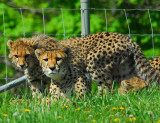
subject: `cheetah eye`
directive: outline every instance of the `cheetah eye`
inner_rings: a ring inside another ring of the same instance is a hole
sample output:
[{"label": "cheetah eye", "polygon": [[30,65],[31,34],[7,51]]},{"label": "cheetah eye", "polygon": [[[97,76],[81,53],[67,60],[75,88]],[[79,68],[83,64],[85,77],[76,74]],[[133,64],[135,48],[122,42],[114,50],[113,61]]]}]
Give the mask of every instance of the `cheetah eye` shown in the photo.
[{"label": "cheetah eye", "polygon": [[25,58],[29,57],[29,54],[27,54],[26,53]]},{"label": "cheetah eye", "polygon": [[56,58],[56,61],[59,61],[63,58]]},{"label": "cheetah eye", "polygon": [[14,55],[14,57],[18,58],[18,55]]},{"label": "cheetah eye", "polygon": [[47,62],[48,60],[48,58],[44,59],[43,60]]}]

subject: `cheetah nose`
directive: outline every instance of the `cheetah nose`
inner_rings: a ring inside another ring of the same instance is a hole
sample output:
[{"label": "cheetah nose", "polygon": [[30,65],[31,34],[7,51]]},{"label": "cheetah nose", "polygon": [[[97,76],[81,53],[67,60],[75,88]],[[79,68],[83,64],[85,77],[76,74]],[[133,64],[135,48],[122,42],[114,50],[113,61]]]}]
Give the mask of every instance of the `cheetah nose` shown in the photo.
[{"label": "cheetah nose", "polygon": [[22,68],[26,65],[24,64],[19,66],[21,67]]},{"label": "cheetah nose", "polygon": [[51,71],[52,70],[53,71],[56,67],[49,67]]}]

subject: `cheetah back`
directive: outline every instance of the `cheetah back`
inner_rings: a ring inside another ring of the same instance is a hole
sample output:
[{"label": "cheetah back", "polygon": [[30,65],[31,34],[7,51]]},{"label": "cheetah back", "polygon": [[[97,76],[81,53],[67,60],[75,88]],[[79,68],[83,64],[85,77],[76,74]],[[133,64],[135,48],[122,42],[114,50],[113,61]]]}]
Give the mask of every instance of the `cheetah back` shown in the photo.
[{"label": "cheetah back", "polygon": [[139,73],[141,78],[145,80],[149,83],[149,82],[154,80],[158,82],[160,81],[159,78],[159,73],[156,72],[151,66],[142,52],[139,46],[130,38],[122,34],[117,33],[113,33],[104,32],[100,33],[89,35],[85,37],[72,39],[71,40],[67,39],[67,40],[56,41],[57,48],[58,47],[67,47],[71,50],[69,55],[71,64],[83,73],[88,73],[90,74],[92,79],[98,83],[99,89],[100,90],[103,88],[107,87],[111,89],[114,79],[116,82],[120,82],[125,79],[128,79],[137,75],[137,70]]}]

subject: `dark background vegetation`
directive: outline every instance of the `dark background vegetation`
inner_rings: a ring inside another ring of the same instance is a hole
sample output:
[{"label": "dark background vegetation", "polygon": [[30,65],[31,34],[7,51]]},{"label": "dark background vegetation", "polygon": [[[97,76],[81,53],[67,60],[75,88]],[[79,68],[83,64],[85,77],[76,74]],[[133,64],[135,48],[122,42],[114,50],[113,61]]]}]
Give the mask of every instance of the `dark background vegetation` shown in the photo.
[{"label": "dark background vegetation", "polygon": [[[9,59],[8,60],[6,68],[4,55],[8,55],[9,51],[8,47],[6,47],[6,43],[8,39],[15,40],[20,37],[30,37],[35,34],[44,32],[50,36],[54,36],[58,39],[62,39],[67,38],[73,36],[81,36],[81,14],[80,9],[81,7],[80,0],[28,0],[0,0],[0,81],[3,82],[5,81],[6,73],[7,68],[7,76],[11,78],[21,76],[20,72],[16,71]],[[90,13],[90,28],[91,34],[104,31],[115,32],[122,33],[128,35],[129,33],[128,25],[129,23],[130,33],[132,38],[140,45],[142,49],[144,54],[149,58],[153,56],[160,56],[160,49],[159,51],[160,44],[159,40],[160,36],[160,1],[156,0],[91,0],[90,7],[91,8]],[[42,8],[44,8],[45,31],[44,29],[43,14]],[[127,17],[128,22],[127,24],[125,13],[126,11]],[[153,40],[154,41],[154,50],[153,48]],[[106,19],[107,17],[107,27],[106,24]],[[7,48],[6,53],[5,51],[5,47]],[[106,8],[106,17],[105,15],[105,10]],[[22,7],[22,10],[18,9]],[[75,10],[69,10],[73,8]],[[23,21],[21,20],[23,15]],[[153,55],[153,50],[155,51]],[[136,9],[138,10],[131,10]]]}]

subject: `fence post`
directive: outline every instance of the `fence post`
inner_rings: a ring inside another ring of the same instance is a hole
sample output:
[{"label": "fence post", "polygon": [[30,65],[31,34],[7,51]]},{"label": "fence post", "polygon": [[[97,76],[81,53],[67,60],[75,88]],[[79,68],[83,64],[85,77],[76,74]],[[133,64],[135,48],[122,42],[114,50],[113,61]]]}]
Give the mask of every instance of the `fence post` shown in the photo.
[{"label": "fence post", "polygon": [[[82,37],[90,34],[90,0],[80,0],[81,2],[81,35]],[[85,74],[89,81],[92,82],[92,79],[89,73],[87,73]]]},{"label": "fence post", "polygon": [[90,6],[90,0],[80,0],[81,2],[81,36],[85,36],[90,34],[90,8],[89,10]]}]

